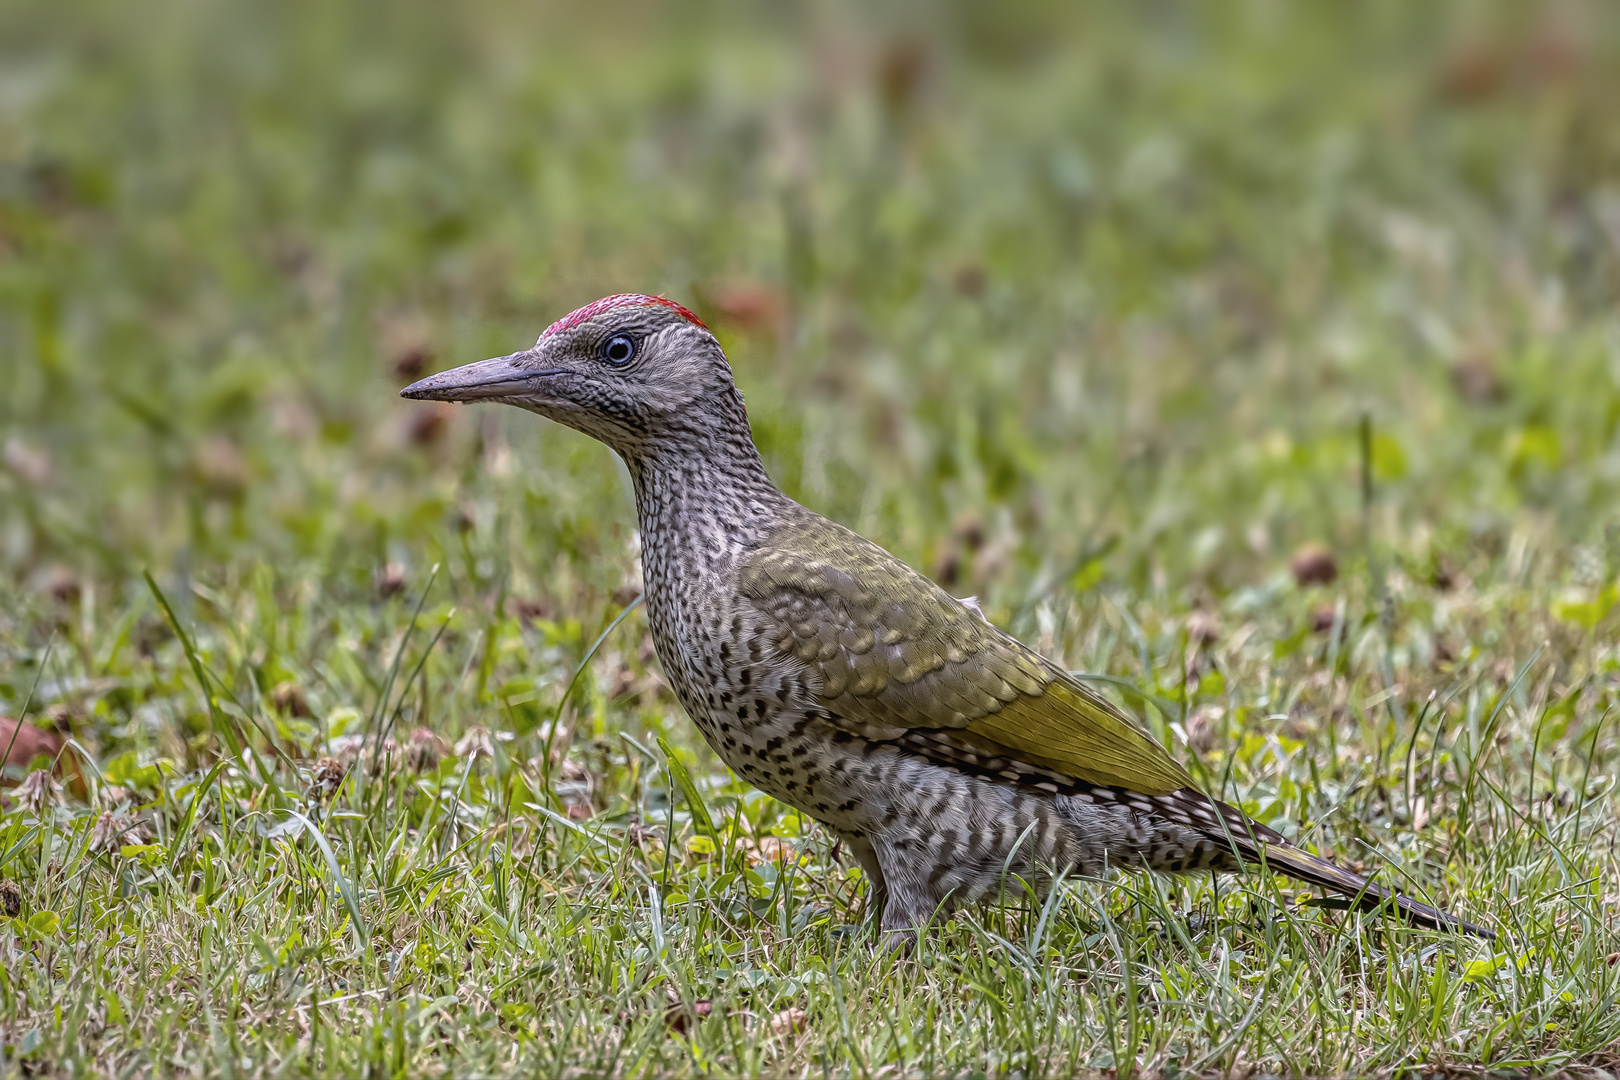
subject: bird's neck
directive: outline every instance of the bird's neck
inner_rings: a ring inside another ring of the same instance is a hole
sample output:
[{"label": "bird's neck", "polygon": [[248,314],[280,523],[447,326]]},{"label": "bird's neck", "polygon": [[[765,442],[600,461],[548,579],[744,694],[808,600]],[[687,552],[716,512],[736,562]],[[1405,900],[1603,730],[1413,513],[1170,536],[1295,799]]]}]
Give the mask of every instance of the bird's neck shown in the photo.
[{"label": "bird's neck", "polygon": [[795,505],[771,483],[752,439],[740,401],[714,415],[695,416],[682,429],[651,441],[624,455],[634,485],[645,568],[652,572],[654,563],[669,563],[667,569],[677,573],[702,575],[714,568],[730,565],[737,556],[756,547]]}]

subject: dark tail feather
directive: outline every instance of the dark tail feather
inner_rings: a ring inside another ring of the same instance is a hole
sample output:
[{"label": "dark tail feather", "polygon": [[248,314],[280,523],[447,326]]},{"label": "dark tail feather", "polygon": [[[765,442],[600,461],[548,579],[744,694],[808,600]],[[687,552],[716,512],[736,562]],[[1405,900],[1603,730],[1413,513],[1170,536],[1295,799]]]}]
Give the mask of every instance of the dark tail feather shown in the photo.
[{"label": "dark tail feather", "polygon": [[1246,836],[1234,833],[1231,838],[1246,861],[1258,861],[1262,855],[1267,865],[1277,872],[1327,889],[1351,898],[1359,909],[1371,910],[1392,902],[1410,921],[1433,929],[1465,932],[1489,940],[1497,938],[1494,931],[1470,923],[1438,909],[1381,887],[1334,863],[1286,843],[1257,843]]}]

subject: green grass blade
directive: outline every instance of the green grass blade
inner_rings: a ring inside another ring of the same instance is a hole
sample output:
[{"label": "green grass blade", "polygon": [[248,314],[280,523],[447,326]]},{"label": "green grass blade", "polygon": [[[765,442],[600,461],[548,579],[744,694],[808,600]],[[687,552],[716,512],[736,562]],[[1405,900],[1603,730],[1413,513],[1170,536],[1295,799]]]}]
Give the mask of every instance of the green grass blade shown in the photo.
[{"label": "green grass blade", "polygon": [[368,947],[369,933],[361,912],[354,889],[342,871],[335,854],[327,839],[317,826],[301,813],[287,809],[289,816],[298,821],[320,850],[349,912],[357,945],[363,949]]}]

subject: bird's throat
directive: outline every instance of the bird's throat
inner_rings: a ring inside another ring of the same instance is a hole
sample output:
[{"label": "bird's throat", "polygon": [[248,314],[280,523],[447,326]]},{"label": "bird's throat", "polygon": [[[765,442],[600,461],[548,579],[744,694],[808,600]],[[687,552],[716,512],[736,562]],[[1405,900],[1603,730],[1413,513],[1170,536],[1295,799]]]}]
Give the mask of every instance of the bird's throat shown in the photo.
[{"label": "bird's throat", "polygon": [[637,455],[625,458],[634,486],[639,524],[646,552],[661,548],[683,564],[681,570],[700,573],[756,546],[780,521],[784,512],[794,504],[773,485],[750,441],[746,454]]},{"label": "bird's throat", "polygon": [[625,455],[633,482],[641,537],[642,574],[647,616],[658,655],[684,706],[697,721],[706,716],[695,693],[703,675],[692,667],[714,600],[731,592],[738,566],[769,537],[779,523],[797,507],[771,483],[750,440],[747,455],[698,455],[681,458],[663,455]]}]

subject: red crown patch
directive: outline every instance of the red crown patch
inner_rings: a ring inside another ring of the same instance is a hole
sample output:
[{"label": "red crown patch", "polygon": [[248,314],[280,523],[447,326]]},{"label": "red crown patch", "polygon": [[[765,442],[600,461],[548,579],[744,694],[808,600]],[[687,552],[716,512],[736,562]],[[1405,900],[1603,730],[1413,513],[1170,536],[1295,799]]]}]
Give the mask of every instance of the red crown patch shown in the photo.
[{"label": "red crown patch", "polygon": [[585,305],[551,324],[542,336],[547,336],[572,329],[608,310],[627,305],[659,306],[671,309],[687,321],[707,331],[707,326],[689,309],[667,298],[642,294],[619,294],[602,298]]}]

